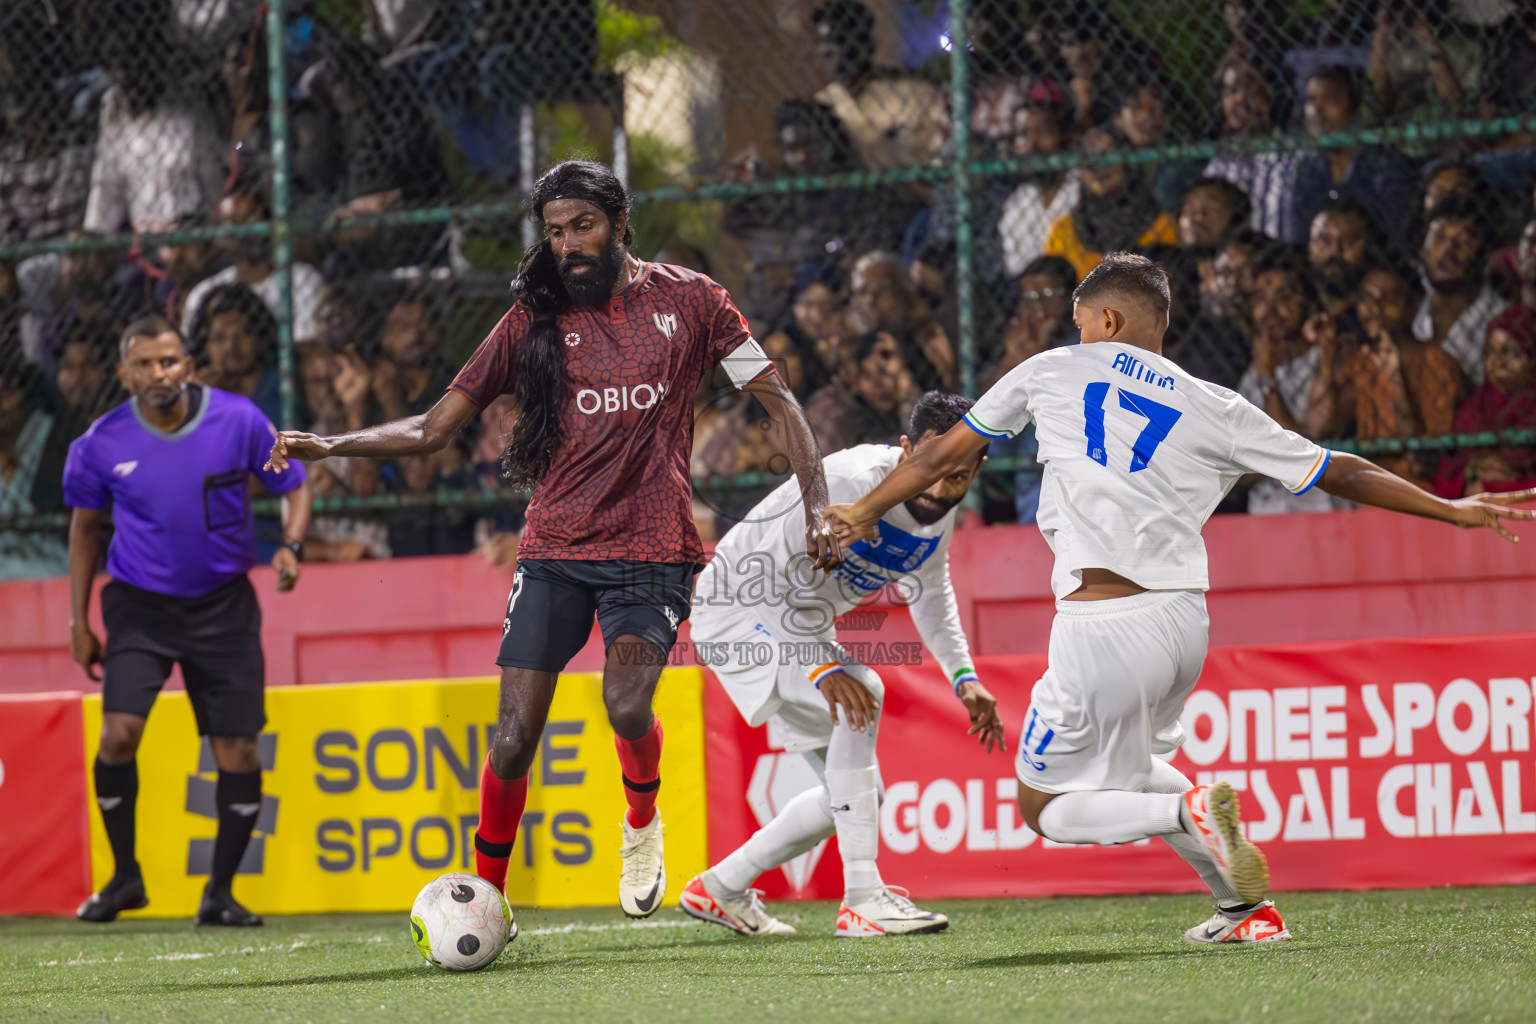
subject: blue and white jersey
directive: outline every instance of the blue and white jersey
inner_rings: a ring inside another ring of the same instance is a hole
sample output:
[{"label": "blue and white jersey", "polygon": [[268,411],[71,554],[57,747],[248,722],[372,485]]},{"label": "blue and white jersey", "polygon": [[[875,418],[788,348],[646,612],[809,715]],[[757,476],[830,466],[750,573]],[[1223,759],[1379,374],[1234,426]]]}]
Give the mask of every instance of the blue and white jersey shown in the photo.
[{"label": "blue and white jersey", "polygon": [[1083,568],[1106,568],[1150,590],[1208,590],[1207,558],[1200,529],[1241,475],[1253,473],[1273,478],[1297,495],[1311,489],[1326,469],[1330,453],[1315,443],[1286,429],[1237,393],[1191,376],[1162,356],[1123,343],[1101,342],[1046,351],[1019,364],[978,400],[965,418],[972,429],[989,437],[1012,437],[1034,421],[1044,473],[1037,524],[1055,556],[1051,587],[1059,599],[1079,588]]},{"label": "blue and white jersey", "polygon": [[[844,549],[845,562],[829,574],[811,571],[805,545],[805,517],[798,481],[791,479],[770,493],[718,542],[714,555],[695,586],[693,620],[738,618],[760,624],[775,640],[834,642],[836,618],[883,590],[882,600],[906,603],[921,637],[952,684],[975,675],[948,571],[948,551],[956,518],[953,510],[933,525],[920,525],[902,504],[895,507],[880,521],[877,541],[859,541]],[[884,445],[860,445],[829,455],[823,463],[831,504],[853,503],[873,490],[900,462],[901,448]]]}]

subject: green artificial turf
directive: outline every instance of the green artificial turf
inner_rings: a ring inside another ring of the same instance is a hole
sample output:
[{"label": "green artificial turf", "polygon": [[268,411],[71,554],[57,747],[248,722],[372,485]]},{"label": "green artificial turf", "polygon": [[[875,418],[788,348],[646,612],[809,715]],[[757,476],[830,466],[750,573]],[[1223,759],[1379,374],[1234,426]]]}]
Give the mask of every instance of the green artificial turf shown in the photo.
[{"label": "green artificial turf", "polygon": [[1536,1020],[1536,889],[1493,888],[1283,896],[1278,900],[1295,938],[1258,948],[1194,948],[1182,942],[1182,931],[1202,918],[1207,907],[1193,896],[939,902],[953,924],[944,935],[874,940],[833,939],[835,905],[779,903],[774,909],[801,930],[796,937],[746,940],[717,927],[687,922],[673,907],[636,926],[613,911],[520,911],[521,936],[494,966],[472,975],[441,972],[422,961],[408,939],[406,915],[278,917],[254,931],[195,930],[189,923],[145,920],[93,927],[68,920],[0,920],[0,1020],[472,1021],[514,1024],[526,1020],[613,1021],[867,1021],[1061,1022],[1526,1021]]}]

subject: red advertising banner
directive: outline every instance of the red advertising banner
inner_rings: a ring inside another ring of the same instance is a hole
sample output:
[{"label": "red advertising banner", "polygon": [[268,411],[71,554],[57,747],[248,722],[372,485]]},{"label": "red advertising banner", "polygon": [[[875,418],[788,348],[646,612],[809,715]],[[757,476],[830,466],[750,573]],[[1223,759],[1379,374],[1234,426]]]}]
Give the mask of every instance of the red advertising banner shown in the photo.
[{"label": "red advertising banner", "polygon": [[[1536,758],[1532,752],[1536,634],[1213,649],[1183,719],[1190,738],[1173,763],[1196,781],[1228,780],[1240,791],[1249,837],[1264,847],[1277,890],[1536,883]],[[1196,875],[1157,839],[1118,847],[1069,847],[1042,839],[1021,822],[1014,801],[1012,755],[984,754],[965,733],[966,717],[936,668],[882,667],[887,693],[879,746],[886,796],[881,811],[883,876],[921,898],[1199,891]],[[747,729],[716,683],[706,697],[711,861],[726,855],[802,786],[814,783],[797,755],[769,751],[764,730]],[[1043,656],[980,658],[979,674],[1000,700],[1012,750],[1033,683],[1045,668]],[[837,898],[842,892],[834,841],[757,883],[769,897]]]},{"label": "red advertising banner", "polygon": [[14,695],[0,695],[0,849],[0,914],[70,914],[90,892],[90,855],[81,696],[78,692]]}]

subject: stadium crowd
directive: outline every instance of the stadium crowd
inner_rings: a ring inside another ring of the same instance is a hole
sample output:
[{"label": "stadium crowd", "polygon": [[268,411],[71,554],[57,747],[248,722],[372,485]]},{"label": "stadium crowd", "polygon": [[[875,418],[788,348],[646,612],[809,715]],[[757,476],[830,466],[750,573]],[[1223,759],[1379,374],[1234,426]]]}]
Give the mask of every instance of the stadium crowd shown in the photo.
[{"label": "stadium crowd", "polygon": [[[1514,4],[1475,25],[1457,0],[1328,0],[1309,21],[1262,0],[1210,0],[1226,19],[1229,44],[1210,71],[1211,108],[1201,109],[1161,56],[1104,7],[983,0],[973,10],[972,152],[981,159],[1088,153],[1215,139],[1215,157],[1107,164],[981,178],[972,193],[978,389],[1042,349],[1075,343],[1070,292],[1106,251],[1138,249],[1166,266],[1176,287],[1167,355],[1195,374],[1236,390],[1306,437],[1372,439],[1536,427],[1536,138],[1520,133],[1436,142],[1429,131],[1402,143],[1254,150],[1253,141],[1278,132],[1310,139],[1374,127],[1531,113],[1536,96],[1536,8]],[[0,16],[0,243],[266,222],[272,205],[265,24],[255,0],[60,0],[9,4]],[[517,103],[596,92],[594,6],[590,2],[368,0],[360,34],[331,25],[318,4],[290,2],[283,50],[291,84],[293,215],[313,223],[442,202],[454,177],[475,179],[485,194],[515,193]],[[735,297],[806,409],[823,451],[898,439],[913,403],[926,389],[958,387],[955,196],[945,183],[748,195],[722,204],[720,256],[672,238],[653,256],[739,281]],[[278,421],[277,286],[269,238],[255,229],[214,242],[41,254],[0,263],[0,518],[62,509],[61,468],[70,441],[122,396],[111,373],[118,333],[134,317],[159,312],[182,326],[204,383],[244,394]],[[331,433],[426,410],[491,318],[460,315],[465,254],[459,229],[420,225],[298,231],[291,293],[301,427]],[[806,12],[826,85],[773,111],[775,153],[740,153],[725,169],[736,181],[925,165],[946,159],[954,142],[946,88],[928,66],[902,70],[877,61],[875,12],[855,0],[830,0]],[[304,555],[318,561],[481,550],[500,563],[515,555],[518,519],[424,504],[388,514],[317,517]],[[315,474],[318,495],[418,494],[496,486],[508,407],[497,402],[462,444],[430,459],[325,461]],[[763,408],[725,388],[695,396],[694,476],[786,472]],[[1533,449],[1505,445],[1383,457],[1392,470],[1445,496],[1536,486]],[[986,478],[984,519],[1033,523],[1040,478],[1030,434],[992,448],[1026,467]],[[63,572],[63,542],[42,534],[0,530],[0,578]],[[1330,507],[1320,490],[1296,497],[1265,480],[1234,490],[1222,510],[1267,513]],[[742,509],[729,501],[698,502],[706,540]],[[506,79],[528,52],[546,54],[535,82]]]}]

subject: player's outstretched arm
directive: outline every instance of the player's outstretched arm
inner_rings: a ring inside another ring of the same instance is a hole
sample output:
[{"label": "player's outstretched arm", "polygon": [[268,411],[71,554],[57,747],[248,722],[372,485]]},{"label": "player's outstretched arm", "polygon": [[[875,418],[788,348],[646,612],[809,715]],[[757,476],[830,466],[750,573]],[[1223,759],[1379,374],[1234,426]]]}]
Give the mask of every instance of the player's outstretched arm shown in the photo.
[{"label": "player's outstretched arm", "polygon": [[1358,503],[1443,521],[1466,528],[1492,528],[1509,541],[1518,543],[1520,539],[1504,526],[1504,520],[1525,521],[1536,519],[1536,511],[1511,507],[1536,499],[1536,490],[1477,495],[1453,501],[1442,499],[1359,457],[1348,453],[1332,452],[1329,464],[1318,484],[1327,493]]},{"label": "player's outstretched arm", "polygon": [[837,536],[824,517],[829,498],[820,454],[812,431],[801,406],[776,372],[766,377],[746,384],[742,389],[758,398],[778,429],[780,443],[787,456],[800,484],[806,518],[806,545],[808,554],[814,559],[813,570],[831,570],[843,561]]},{"label": "player's outstretched arm", "polygon": [[923,445],[893,470],[876,488],[853,505],[833,505],[826,510],[827,520],[844,543],[856,539],[874,540],[878,535],[877,523],[886,512],[897,505],[925,491],[944,477],[974,464],[981,451],[991,441],[962,421],[933,442]]},{"label": "player's outstretched arm", "polygon": [[314,461],[331,456],[364,456],[389,458],[432,453],[442,449],[468,422],[480,414],[480,408],[461,392],[451,390],[424,414],[338,435],[323,437],[304,432],[284,431],[279,433],[264,469],[279,471],[286,469],[289,460]]}]

